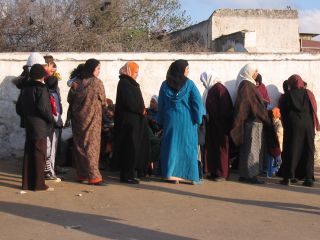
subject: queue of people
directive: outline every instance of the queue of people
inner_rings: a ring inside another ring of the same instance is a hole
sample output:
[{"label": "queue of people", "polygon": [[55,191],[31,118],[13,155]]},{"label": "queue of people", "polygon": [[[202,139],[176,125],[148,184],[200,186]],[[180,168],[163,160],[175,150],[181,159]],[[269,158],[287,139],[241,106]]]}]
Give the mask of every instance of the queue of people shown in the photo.
[{"label": "queue of people", "polygon": [[[143,96],[137,79],[139,75],[139,65],[132,61],[127,62],[119,71],[119,78],[115,105],[111,100],[106,98],[103,82],[99,79],[101,65],[97,59],[89,59],[72,71],[68,85],[70,89],[68,95],[69,106],[65,125],[62,120],[62,106],[58,82],[61,78],[57,71],[57,66],[52,56],[42,56],[38,53],[32,53],[23,69],[23,73],[13,81],[20,91],[16,107],[17,112],[21,118],[21,126],[26,129],[26,139],[23,165],[22,188],[29,190],[55,190],[45,184],[45,180],[61,181],[57,176],[55,161],[61,138],[62,128],[71,126],[73,147],[72,157],[76,170],[76,180],[81,183],[105,187],[106,183],[100,172],[101,162],[105,161],[107,167],[111,167],[120,171],[120,182],[128,184],[139,184],[141,180],[157,174],[166,182],[175,183],[200,184],[203,176],[214,181],[229,180],[230,165],[237,165],[240,182],[255,184],[265,183],[258,177],[265,172],[269,178],[276,174],[284,178],[279,183],[287,185],[303,180],[303,186],[313,187],[314,183],[314,143],[315,129],[319,131],[320,127],[317,117],[317,106],[313,93],[305,88],[305,84],[299,75],[293,75],[284,83],[285,93],[279,98],[279,106],[270,107],[270,97],[255,64],[246,64],[240,71],[237,77],[233,94],[223,84],[215,71],[207,71],[199,75],[205,89],[202,97],[193,81],[189,77],[189,63],[185,60],[177,60],[170,65],[165,79],[160,88],[159,93],[151,98],[149,108],[145,107]],[[231,157],[238,160],[230,162]]]}]

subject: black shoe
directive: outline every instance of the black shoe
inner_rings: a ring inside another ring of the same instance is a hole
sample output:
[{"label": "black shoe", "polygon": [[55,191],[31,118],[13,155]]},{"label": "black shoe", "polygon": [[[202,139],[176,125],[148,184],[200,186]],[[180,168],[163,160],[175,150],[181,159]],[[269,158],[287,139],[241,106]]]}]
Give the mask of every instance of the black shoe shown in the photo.
[{"label": "black shoe", "polygon": [[243,177],[239,177],[238,181],[241,182],[247,183],[245,182],[247,182],[247,178]]},{"label": "black shoe", "polygon": [[265,181],[261,180],[260,180],[256,177],[252,177],[254,178],[249,178],[247,181],[248,183],[253,184],[265,184]]},{"label": "black shoe", "polygon": [[120,182],[130,184],[140,184],[140,180],[135,178],[131,179],[121,179]]},{"label": "black shoe", "polygon": [[298,183],[298,179],[294,178],[293,178],[289,180],[291,181],[289,182],[294,183]]},{"label": "black shoe", "polygon": [[304,186],[309,187],[313,187],[314,185],[314,183],[312,179],[307,179],[301,184]]},{"label": "black shoe", "polygon": [[288,186],[290,186],[291,182],[290,179],[284,178],[284,179],[280,181],[280,184]]}]

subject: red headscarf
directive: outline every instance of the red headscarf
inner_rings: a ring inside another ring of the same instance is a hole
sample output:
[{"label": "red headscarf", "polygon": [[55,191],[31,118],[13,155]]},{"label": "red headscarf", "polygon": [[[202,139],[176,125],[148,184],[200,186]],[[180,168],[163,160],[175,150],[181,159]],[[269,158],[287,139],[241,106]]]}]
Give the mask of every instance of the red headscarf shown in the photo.
[{"label": "red headscarf", "polygon": [[295,74],[291,76],[290,76],[288,80],[288,84],[290,88],[291,89],[304,88],[304,82],[300,76],[296,74]]},{"label": "red headscarf", "polygon": [[[319,121],[317,115],[317,104],[313,93],[308,89],[306,89],[307,94],[311,104],[313,112],[313,119],[315,127],[317,131],[320,131],[320,126]],[[300,76],[296,74],[293,75],[288,78],[288,84],[290,88],[291,89],[304,88],[304,82]]]}]

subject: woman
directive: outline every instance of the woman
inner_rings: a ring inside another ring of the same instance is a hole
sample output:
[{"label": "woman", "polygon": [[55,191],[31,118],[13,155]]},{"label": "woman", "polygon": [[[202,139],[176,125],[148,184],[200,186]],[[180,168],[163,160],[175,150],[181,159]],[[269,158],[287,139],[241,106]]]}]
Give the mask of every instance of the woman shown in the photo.
[{"label": "woman", "polygon": [[45,70],[41,64],[35,64],[31,67],[30,74],[30,80],[25,83],[18,101],[17,104],[17,108],[22,115],[24,120],[24,125],[26,129],[26,138],[24,155],[22,179],[22,189],[29,190],[42,190],[53,191],[54,189],[45,184],[44,171],[46,159],[47,141],[47,137],[52,128],[53,120],[51,107],[49,97],[49,93],[44,82],[44,78],[46,74]]},{"label": "woman", "polygon": [[297,179],[304,179],[303,186],[313,187],[314,183],[313,181],[314,177],[314,157],[315,145],[314,147],[315,128],[320,131],[317,116],[317,105],[313,94],[311,91],[304,88],[304,83],[299,75],[292,75],[288,80],[289,91],[282,96],[280,107],[284,130],[284,142],[282,158],[283,158],[283,162],[281,166],[280,173],[283,179],[280,183],[286,185],[290,185],[291,182],[297,182]]},{"label": "woman", "polygon": [[227,179],[229,175],[229,139],[228,135],[232,125],[232,121],[233,107],[231,98],[228,91],[224,85],[220,82],[218,76],[214,73],[206,72],[201,75],[201,80],[207,88],[206,89],[207,93],[204,100],[208,117],[206,128],[206,145],[208,170],[211,174],[210,176],[214,181],[218,181]]},{"label": "woman", "polygon": [[150,149],[150,144],[148,134],[148,125],[146,117],[145,119],[146,112],[144,102],[139,84],[136,81],[138,76],[139,68],[138,64],[134,62],[127,62],[120,70],[120,80],[117,87],[117,91],[115,113],[115,156],[116,160],[120,166],[120,181],[124,183],[135,184],[139,184],[139,179],[136,177],[135,170],[138,170],[138,177],[142,176],[142,172],[146,167],[149,159]]},{"label": "woman", "polygon": [[271,130],[271,122],[259,92],[257,91],[255,79],[259,73],[257,67],[252,64],[246,64],[240,71],[237,78],[235,91],[237,94],[234,109],[234,119],[233,126],[230,133],[232,139],[235,145],[240,147],[239,172],[240,176],[239,181],[257,184],[265,183],[256,177],[258,176],[263,163],[263,142],[262,131],[264,126]]},{"label": "woman", "polygon": [[166,79],[162,84],[160,90],[158,102],[158,116],[157,118],[159,125],[163,127],[163,134],[160,157],[160,162],[162,177],[166,180],[178,183],[179,181],[191,183],[200,183],[197,156],[198,135],[197,132],[199,124],[201,124],[203,115],[205,114],[202,101],[198,90],[194,83],[188,79],[189,69],[187,60],[177,60],[171,64],[168,70]]},{"label": "woman", "polygon": [[100,62],[95,59],[90,59],[85,62],[80,77],[76,81],[75,87],[70,89],[68,96],[68,101],[71,108],[71,118],[73,135],[74,151],[74,158],[76,163],[77,177],[79,182],[104,186],[105,184],[100,173],[98,168],[100,151],[102,114],[102,109],[106,104],[106,99],[104,86],[102,82],[98,77],[100,73]]}]

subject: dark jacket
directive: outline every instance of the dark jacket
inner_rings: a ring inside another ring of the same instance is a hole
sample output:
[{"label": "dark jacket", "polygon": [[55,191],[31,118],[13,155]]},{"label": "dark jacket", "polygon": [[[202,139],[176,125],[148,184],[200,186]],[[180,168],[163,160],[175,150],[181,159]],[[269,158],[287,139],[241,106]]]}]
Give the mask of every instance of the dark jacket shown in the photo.
[{"label": "dark jacket", "polygon": [[26,83],[21,92],[21,95],[18,100],[17,105],[17,113],[23,117],[26,130],[29,137],[33,139],[39,139],[46,138],[51,130],[53,126],[53,122],[52,111],[50,103],[50,99],[48,90],[45,84],[37,81],[31,81]]},{"label": "dark jacket", "polygon": [[149,159],[149,150],[150,145],[148,133],[148,125],[145,116],[143,115],[145,106],[139,85],[137,82],[130,77],[125,75],[121,75],[119,83],[118,82],[115,112],[115,152],[116,158],[122,169],[128,168],[135,169],[142,169],[146,166]]}]

